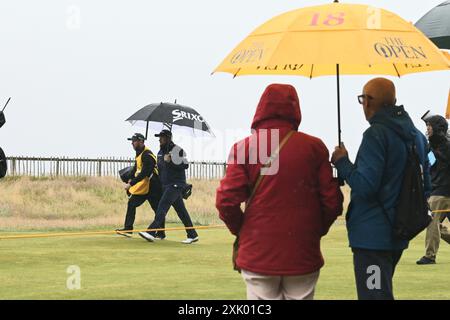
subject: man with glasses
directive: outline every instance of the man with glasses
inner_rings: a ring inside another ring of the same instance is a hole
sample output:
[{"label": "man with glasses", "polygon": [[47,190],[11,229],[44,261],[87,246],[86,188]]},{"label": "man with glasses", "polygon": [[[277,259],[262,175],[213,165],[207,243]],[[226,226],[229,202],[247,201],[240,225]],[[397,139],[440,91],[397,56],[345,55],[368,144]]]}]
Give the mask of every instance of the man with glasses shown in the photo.
[{"label": "man with glasses", "polygon": [[431,190],[431,186],[426,148],[427,144],[425,136],[416,128],[403,106],[396,106],[396,94],[394,84],[389,80],[382,78],[377,78],[368,82],[364,87],[362,95],[358,96],[358,101],[362,105],[366,120],[371,124],[365,132],[354,164],[349,160],[347,151],[344,145],[335,148],[332,158],[332,162],[337,168],[339,177],[345,180],[352,190],[350,204],[346,216],[349,241],[353,254],[354,268],[358,298],[366,300],[379,299],[393,299],[392,280],[396,266],[399,261],[404,249],[408,248],[408,241],[393,238],[392,222],[394,219],[396,202],[400,193],[408,154],[406,144],[415,143],[420,160],[424,170],[425,193],[427,197]]}]

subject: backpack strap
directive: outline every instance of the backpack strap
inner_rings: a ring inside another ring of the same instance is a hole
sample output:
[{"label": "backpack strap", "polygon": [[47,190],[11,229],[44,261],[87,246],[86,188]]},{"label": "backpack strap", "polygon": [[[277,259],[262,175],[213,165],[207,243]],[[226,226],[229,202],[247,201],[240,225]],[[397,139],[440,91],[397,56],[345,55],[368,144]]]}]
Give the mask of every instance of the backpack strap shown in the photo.
[{"label": "backpack strap", "polygon": [[[411,144],[407,144],[409,143],[403,139],[397,131],[387,126],[380,123],[379,124],[393,132],[397,135],[404,144],[405,145],[407,154],[412,151],[416,150],[416,145],[414,139]],[[376,197],[376,200],[379,206],[380,206],[385,217],[391,227],[394,228],[394,224],[390,218],[384,205],[382,202],[379,197],[381,192],[381,190],[380,190]],[[385,159],[385,167],[387,167],[387,156]],[[405,169],[407,164],[408,163],[405,163]]]}]

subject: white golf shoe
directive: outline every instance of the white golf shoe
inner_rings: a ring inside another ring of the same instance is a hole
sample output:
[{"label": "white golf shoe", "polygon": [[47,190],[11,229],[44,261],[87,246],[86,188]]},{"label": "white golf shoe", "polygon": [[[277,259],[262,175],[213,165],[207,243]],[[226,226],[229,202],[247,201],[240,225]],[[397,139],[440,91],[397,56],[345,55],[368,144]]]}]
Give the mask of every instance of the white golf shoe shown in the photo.
[{"label": "white golf shoe", "polygon": [[140,236],[146,240],[150,242],[154,242],[156,239],[156,238],[147,232],[138,232],[139,236]]},{"label": "white golf shoe", "polygon": [[193,238],[188,238],[182,241],[183,244],[190,244],[198,241],[200,239],[197,237]]}]

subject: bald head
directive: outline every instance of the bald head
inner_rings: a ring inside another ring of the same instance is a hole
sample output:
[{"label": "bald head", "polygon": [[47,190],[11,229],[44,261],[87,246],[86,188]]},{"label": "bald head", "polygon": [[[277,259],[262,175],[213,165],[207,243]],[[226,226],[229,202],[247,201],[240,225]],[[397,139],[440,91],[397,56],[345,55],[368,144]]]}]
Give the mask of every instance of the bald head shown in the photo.
[{"label": "bald head", "polygon": [[365,85],[363,89],[363,93],[366,97],[363,104],[366,117],[367,121],[376,113],[382,108],[390,106],[394,106],[396,102],[396,93],[395,86],[393,82],[387,79],[383,78],[376,78],[371,80]]}]

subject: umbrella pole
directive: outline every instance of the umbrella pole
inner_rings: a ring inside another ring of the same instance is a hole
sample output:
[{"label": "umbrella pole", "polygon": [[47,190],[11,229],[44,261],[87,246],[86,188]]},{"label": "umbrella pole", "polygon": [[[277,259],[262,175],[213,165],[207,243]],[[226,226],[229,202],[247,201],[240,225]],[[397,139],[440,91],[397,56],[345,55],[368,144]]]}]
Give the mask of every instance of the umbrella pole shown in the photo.
[{"label": "umbrella pole", "polygon": [[340,98],[340,81],[339,74],[340,70],[339,68],[339,64],[337,64],[336,67],[337,85],[337,103],[338,121],[338,146],[342,145],[341,144],[341,121]]},{"label": "umbrella pole", "polygon": [[[341,125],[340,106],[340,80],[339,73],[340,69],[339,68],[339,64],[336,65],[337,85],[337,101],[338,121],[338,146],[341,146]],[[336,170],[336,177],[338,178],[338,182],[340,186],[344,186],[345,185],[345,181],[341,177],[340,178],[338,173]]]},{"label": "umbrella pole", "polygon": [[147,121],[146,126],[146,131],[145,140],[147,140],[148,134],[149,121]]},{"label": "umbrella pole", "polygon": [[11,99],[11,98],[10,96],[2,110],[2,113],[6,108],[6,107]]}]

